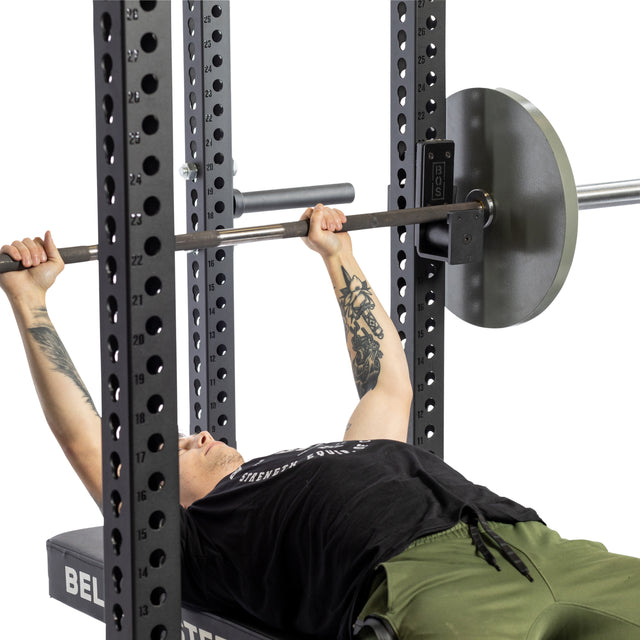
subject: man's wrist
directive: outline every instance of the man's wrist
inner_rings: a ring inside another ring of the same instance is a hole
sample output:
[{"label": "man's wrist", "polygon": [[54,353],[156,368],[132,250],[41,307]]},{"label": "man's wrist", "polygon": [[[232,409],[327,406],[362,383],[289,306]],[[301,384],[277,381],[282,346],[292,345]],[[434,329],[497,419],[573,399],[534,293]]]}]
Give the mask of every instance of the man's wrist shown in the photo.
[{"label": "man's wrist", "polygon": [[28,321],[36,317],[41,317],[43,313],[47,313],[46,305],[46,301],[44,293],[34,293],[30,292],[17,295],[9,298],[15,316]]}]

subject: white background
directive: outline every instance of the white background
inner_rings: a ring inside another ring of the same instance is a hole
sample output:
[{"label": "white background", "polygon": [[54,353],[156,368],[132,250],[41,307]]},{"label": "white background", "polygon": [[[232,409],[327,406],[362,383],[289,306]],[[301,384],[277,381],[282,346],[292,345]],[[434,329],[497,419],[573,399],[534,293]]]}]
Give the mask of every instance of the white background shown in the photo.
[{"label": "white background", "polygon": [[[581,212],[578,245],[571,273],[556,301],[544,314],[527,324],[504,330],[481,330],[447,315],[446,370],[446,459],[471,479],[538,509],[544,519],[565,536],[603,540],[613,551],[639,556],[637,497],[638,405],[637,252],[640,205]],[[386,0],[232,1],[233,147],[239,170],[234,186],[242,191],[344,181],[355,184],[357,200],[344,208],[347,214],[385,209],[388,178],[388,6]],[[447,94],[473,86],[506,87],[529,98],[550,120],[566,147],[578,184],[640,178],[637,70],[640,5],[624,0],[594,1],[450,0],[448,4]],[[60,247],[97,242],[94,150],[92,10],[88,0],[69,0],[63,4],[3,2],[0,14],[0,80],[2,88],[0,195],[0,241],[5,242],[51,229]],[[356,400],[339,314],[319,259],[295,240],[236,248],[237,411],[239,447],[246,457],[339,437]],[[1,501],[0,564],[7,593],[0,604],[5,637],[34,637],[46,630],[66,630],[66,638],[99,638],[104,634],[103,625],[48,598],[45,540],[59,532],[101,524],[100,514],[68,466],[42,418],[8,304],[0,298]],[[50,314],[97,403],[100,398],[96,264],[68,266],[49,296]],[[354,233],[354,246],[370,282],[386,304],[389,291],[387,230]],[[177,259],[181,424],[187,429],[185,257]],[[183,162],[182,115],[181,8],[176,1],[174,53],[175,165]],[[246,215],[244,225],[296,219],[299,212]],[[176,232],[184,232],[184,190],[176,181]]]}]

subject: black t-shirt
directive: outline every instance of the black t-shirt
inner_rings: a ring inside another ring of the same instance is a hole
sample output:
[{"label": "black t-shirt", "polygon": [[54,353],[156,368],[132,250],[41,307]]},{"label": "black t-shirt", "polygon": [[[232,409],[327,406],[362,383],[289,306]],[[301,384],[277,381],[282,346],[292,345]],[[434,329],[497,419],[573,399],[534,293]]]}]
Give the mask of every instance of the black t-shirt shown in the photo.
[{"label": "black t-shirt", "polygon": [[183,599],[205,610],[249,622],[253,619],[276,630],[295,632],[295,638],[348,639],[376,566],[398,554],[419,537],[445,530],[458,522],[463,508],[472,506],[489,520],[510,523],[540,519],[535,512],[468,481],[437,457],[414,446],[386,440],[321,444],[252,460],[221,481],[212,492],[182,512]]}]

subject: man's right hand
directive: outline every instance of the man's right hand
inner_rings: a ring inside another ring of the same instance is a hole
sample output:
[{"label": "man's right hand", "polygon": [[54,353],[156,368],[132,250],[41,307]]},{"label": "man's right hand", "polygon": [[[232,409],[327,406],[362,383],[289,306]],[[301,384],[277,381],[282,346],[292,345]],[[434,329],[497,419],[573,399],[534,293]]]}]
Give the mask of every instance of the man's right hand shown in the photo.
[{"label": "man's right hand", "polygon": [[26,270],[0,274],[0,286],[5,292],[12,303],[22,301],[32,304],[42,305],[47,291],[64,267],[64,263],[53,241],[51,234],[48,230],[44,239],[38,238],[27,238],[2,247],[1,251],[17,261],[21,261]]}]

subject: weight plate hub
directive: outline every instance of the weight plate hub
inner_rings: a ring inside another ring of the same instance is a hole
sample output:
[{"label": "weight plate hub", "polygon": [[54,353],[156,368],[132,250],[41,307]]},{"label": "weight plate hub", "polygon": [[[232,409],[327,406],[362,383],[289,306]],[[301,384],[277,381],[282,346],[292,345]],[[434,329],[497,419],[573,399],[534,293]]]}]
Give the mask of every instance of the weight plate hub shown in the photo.
[{"label": "weight plate hub", "polygon": [[446,306],[455,314],[467,322],[483,327],[500,328],[528,321],[546,309],[559,292],[569,272],[576,245],[578,212],[577,190],[568,158],[559,137],[543,114],[526,99],[510,91],[476,88],[458,92],[447,99],[447,136],[456,143],[455,178],[458,200],[463,201],[471,190],[481,189],[491,194],[495,203],[495,214],[492,224],[485,230],[483,262],[465,265],[447,265],[446,290]]}]

